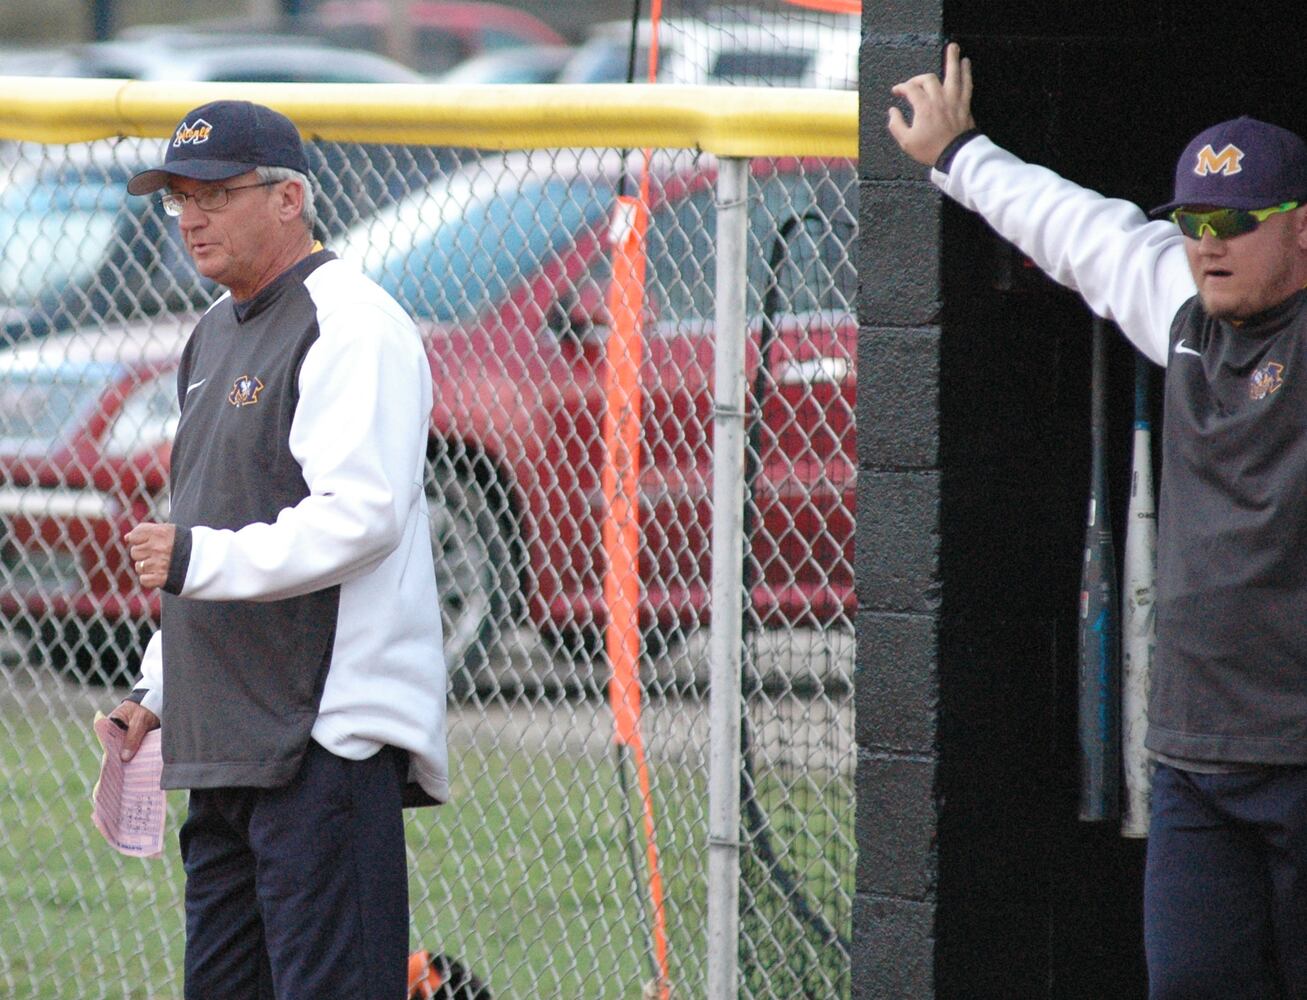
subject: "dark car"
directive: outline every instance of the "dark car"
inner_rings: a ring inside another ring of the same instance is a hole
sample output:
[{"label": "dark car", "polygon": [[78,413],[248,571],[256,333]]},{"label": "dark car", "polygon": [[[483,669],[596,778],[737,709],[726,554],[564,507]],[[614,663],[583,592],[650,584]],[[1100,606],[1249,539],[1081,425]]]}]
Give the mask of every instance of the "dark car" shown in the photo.
[{"label": "dark car", "polygon": [[[213,300],[218,288],[195,272],[173,224],[166,218],[156,197],[129,197],[125,185],[135,172],[162,161],[163,145],[159,141],[123,139],[72,145],[60,159],[44,159],[47,147],[23,145],[12,157],[0,199],[0,332],[9,343],[99,321],[112,322],[163,312],[201,308]],[[450,169],[461,155],[456,151],[403,146],[309,142],[310,167],[318,190],[319,236],[329,240],[372,212]]]},{"label": "dark car", "polygon": [[13,341],[96,322],[201,306],[212,298],[215,288],[194,274],[174,227],[169,227],[156,200],[127,197],[126,184],[134,172],[162,160],[163,142],[129,139],[71,145],[59,159],[45,159],[46,147],[24,144],[18,150],[0,194],[0,311],[5,339]]}]

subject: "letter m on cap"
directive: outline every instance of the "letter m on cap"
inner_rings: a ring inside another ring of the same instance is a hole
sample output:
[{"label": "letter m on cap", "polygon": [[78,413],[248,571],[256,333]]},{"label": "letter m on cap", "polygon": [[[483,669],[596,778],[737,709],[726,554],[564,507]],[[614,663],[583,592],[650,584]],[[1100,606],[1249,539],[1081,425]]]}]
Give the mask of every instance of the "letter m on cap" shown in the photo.
[{"label": "letter m on cap", "polygon": [[1229,177],[1241,171],[1241,162],[1244,152],[1232,144],[1227,144],[1220,153],[1216,153],[1209,143],[1198,152],[1193,172],[1199,176],[1220,173]]}]

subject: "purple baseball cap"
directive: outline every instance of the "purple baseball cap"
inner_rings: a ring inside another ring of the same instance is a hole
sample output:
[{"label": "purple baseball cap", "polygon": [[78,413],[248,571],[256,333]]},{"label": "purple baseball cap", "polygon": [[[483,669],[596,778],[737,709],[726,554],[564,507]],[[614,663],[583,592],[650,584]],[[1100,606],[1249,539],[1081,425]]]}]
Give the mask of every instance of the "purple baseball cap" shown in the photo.
[{"label": "purple baseball cap", "polygon": [[1296,134],[1286,129],[1245,116],[1207,128],[1193,139],[1182,153],[1176,166],[1174,196],[1171,201],[1152,210],[1151,215],[1163,215],[1181,206],[1202,205],[1221,208],[1252,209],[1264,208],[1290,201],[1307,201],[1307,144]]},{"label": "purple baseball cap", "polygon": [[287,167],[307,175],[309,171],[306,151],[298,131],[288,117],[267,107],[245,101],[221,100],[198,107],[187,114],[175,130],[168,146],[163,166],[136,173],[126,187],[132,195],[145,195],[163,188],[175,176],[207,181],[222,180],[238,176],[258,167]]}]

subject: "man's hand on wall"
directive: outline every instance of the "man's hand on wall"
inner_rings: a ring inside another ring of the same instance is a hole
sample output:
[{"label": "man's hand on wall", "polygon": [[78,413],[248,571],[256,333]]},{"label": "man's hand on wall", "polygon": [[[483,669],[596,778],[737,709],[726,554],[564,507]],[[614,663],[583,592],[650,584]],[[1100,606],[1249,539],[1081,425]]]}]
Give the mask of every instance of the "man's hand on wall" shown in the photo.
[{"label": "man's hand on wall", "polygon": [[970,60],[961,57],[960,48],[955,42],[946,47],[944,76],[942,81],[933,73],[920,74],[894,86],[891,93],[908,101],[912,112],[912,121],[909,125],[899,107],[891,107],[888,114],[888,131],[905,153],[923,165],[933,166],[948,145],[959,135],[976,126],[971,113],[972,79]]}]

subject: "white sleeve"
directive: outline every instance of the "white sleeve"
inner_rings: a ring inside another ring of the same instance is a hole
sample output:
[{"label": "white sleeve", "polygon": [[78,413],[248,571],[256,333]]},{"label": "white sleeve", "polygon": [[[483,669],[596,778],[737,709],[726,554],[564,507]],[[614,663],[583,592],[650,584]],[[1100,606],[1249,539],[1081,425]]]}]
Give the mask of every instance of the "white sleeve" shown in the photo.
[{"label": "white sleeve", "polygon": [[235,530],[192,527],[190,558],[180,596],[205,600],[277,600],[305,594],[350,580],[373,569],[398,546],[407,515],[423,489],[422,474],[431,407],[431,372],[421,341],[411,321],[377,305],[361,303],[339,307],[322,319],[320,336],[307,351],[299,373],[299,399],[289,435],[289,449],[300,466],[310,494],[294,506],[282,510],[273,523],[254,523]]},{"label": "white sleeve", "polygon": [[931,180],[957,202],[981,215],[1000,235],[1014,244],[1056,281],[1078,292],[1095,313],[1115,322],[1142,353],[1158,364],[1166,364],[1171,323],[1180,307],[1197,293],[1178,230],[1171,222],[1149,221],[1139,207],[1127,201],[1106,198],[1069,181],[1043,167],[1025,163],[980,135],[961,146],[945,173],[933,170]]},{"label": "white sleeve", "polygon": [[140,680],[134,685],[135,689],[147,689],[140,702],[142,706],[150,711],[157,717],[161,717],[163,688],[162,653],[162,630],[158,629],[151,637],[142,655]]}]

